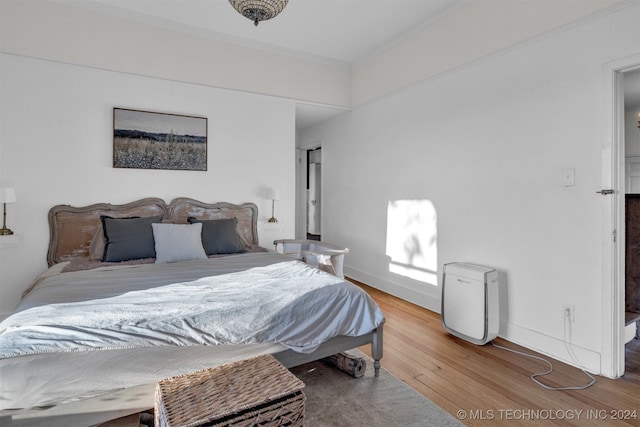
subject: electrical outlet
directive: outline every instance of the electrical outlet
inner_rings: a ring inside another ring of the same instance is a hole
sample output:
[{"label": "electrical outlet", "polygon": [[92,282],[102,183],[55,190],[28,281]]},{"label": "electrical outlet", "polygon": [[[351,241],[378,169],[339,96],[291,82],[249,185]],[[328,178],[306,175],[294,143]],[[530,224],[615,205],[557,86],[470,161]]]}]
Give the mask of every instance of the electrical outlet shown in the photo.
[{"label": "electrical outlet", "polygon": [[567,319],[571,322],[569,323],[574,323],[575,321],[575,305],[565,305],[562,311],[562,315],[563,319]]}]

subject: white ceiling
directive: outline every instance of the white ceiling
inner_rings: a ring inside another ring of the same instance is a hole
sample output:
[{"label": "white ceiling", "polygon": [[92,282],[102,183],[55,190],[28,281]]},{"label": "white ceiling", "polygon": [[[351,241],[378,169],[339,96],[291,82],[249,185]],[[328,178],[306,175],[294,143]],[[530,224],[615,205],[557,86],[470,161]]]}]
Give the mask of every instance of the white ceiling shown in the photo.
[{"label": "white ceiling", "polygon": [[[157,25],[223,41],[309,59],[348,65],[363,61],[433,22],[445,14],[469,0],[291,0],[280,15],[257,26],[236,12],[227,0],[56,0],[102,13],[123,17],[144,23]],[[346,110],[306,104],[298,104],[296,112],[296,128],[300,129],[342,113]],[[633,104],[640,103],[637,91],[628,92],[633,85],[626,84],[628,97]],[[628,79],[638,79],[635,74]]]},{"label": "white ceiling", "polygon": [[296,108],[296,130],[303,129],[311,125],[324,121],[348,110],[302,103],[297,103]]},{"label": "white ceiling", "polygon": [[[423,27],[467,0],[290,0],[281,14],[270,20],[261,22],[256,28],[252,22],[235,11],[228,0],[57,0],[98,12],[127,18],[149,24],[153,24],[214,39],[308,59],[348,65],[364,60]],[[312,105],[298,104],[295,128],[300,129],[329,118],[345,111]]]},{"label": "white ceiling", "polygon": [[58,0],[97,11],[122,16],[148,23],[155,23],[174,29],[195,33],[203,36],[316,59],[351,63],[361,60],[424,26],[440,15],[467,0],[290,0],[281,14],[270,20],[261,22],[256,28],[252,22],[235,11],[228,0]]}]

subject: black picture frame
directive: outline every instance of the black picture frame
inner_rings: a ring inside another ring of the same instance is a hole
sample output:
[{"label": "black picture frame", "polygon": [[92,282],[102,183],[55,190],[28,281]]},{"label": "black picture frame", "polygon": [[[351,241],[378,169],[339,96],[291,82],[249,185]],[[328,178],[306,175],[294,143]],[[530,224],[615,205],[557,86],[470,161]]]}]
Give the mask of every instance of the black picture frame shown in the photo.
[{"label": "black picture frame", "polygon": [[114,107],[113,112],[113,168],[122,168],[151,169],[207,171],[208,122],[206,117],[156,112]]}]

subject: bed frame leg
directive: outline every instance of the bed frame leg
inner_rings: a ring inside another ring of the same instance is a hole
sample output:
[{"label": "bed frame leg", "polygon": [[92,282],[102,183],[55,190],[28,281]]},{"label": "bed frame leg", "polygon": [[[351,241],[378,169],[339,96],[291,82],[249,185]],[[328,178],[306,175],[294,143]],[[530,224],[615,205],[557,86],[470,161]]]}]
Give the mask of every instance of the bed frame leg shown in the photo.
[{"label": "bed frame leg", "polygon": [[383,356],[383,324],[380,324],[377,329],[373,331],[372,336],[371,351],[374,362],[375,377],[379,377],[379,374],[381,365],[380,360]]}]

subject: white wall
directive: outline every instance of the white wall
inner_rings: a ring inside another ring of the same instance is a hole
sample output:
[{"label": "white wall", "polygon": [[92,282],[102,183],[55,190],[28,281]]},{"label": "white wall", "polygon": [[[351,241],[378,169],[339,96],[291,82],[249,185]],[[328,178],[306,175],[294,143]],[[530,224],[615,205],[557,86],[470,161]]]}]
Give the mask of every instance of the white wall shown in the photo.
[{"label": "white wall", "polygon": [[[15,307],[23,290],[36,275],[45,269],[48,238],[47,211],[55,204],[85,205],[99,202],[124,203],[150,196],[159,197],[167,201],[180,196],[192,197],[207,202],[227,201],[232,203],[253,202],[258,205],[262,225],[271,214],[271,203],[266,198],[269,186],[279,187],[282,196],[278,206],[279,227],[276,235],[263,235],[260,242],[268,248],[275,237],[290,238],[294,236],[294,198],[295,102],[282,99],[131,75],[6,54],[0,54],[0,186],[15,187],[19,203],[7,205],[9,228],[22,235],[20,245],[0,248],[0,313],[6,313]],[[122,107],[154,111],[203,116],[208,118],[208,168],[207,172],[155,170],[113,169],[112,164],[112,107]]]},{"label": "white wall", "polygon": [[[332,106],[349,107],[362,104],[422,80],[461,66],[470,61],[509,47],[538,34],[616,5],[637,0],[541,1],[537,0],[497,1],[461,1],[457,7],[425,24],[423,28],[372,56],[353,65],[315,61],[257,49],[178,31],[124,14],[119,16],[96,12],[102,8],[79,2],[62,2],[58,0],[1,0],[0,5],[0,50],[4,52],[49,59],[106,69],[278,96]],[[225,11],[235,19],[233,8]],[[260,79],[255,76],[255,69],[260,69]]]},{"label": "white wall", "polygon": [[[564,334],[562,311],[564,304],[576,305],[571,341],[581,362],[595,372],[600,372],[601,334],[601,204],[608,202],[594,192],[601,189],[603,121],[610,107],[603,105],[603,63],[640,52],[639,14],[638,3],[535,40],[373,102],[299,133],[298,146],[322,139],[324,181],[323,240],[351,248],[345,260],[345,274],[439,312],[441,283],[424,283],[390,273],[386,251],[387,207],[391,200],[431,200],[437,212],[437,250],[440,281],[444,264],[455,260],[493,266],[506,275],[508,286],[506,297],[507,317],[502,319],[501,336],[570,363],[562,342]],[[575,186],[565,187],[560,184],[562,169],[575,169]]]},{"label": "white wall", "polygon": [[[0,51],[142,75],[204,84],[212,86],[279,96],[318,103],[348,107],[351,99],[351,71],[349,66],[313,61],[242,46],[174,30],[161,26],[96,12],[55,0],[1,0],[0,5]],[[235,19],[238,15],[230,6],[226,12]]]},{"label": "white wall", "polygon": [[516,1],[486,1],[463,1],[453,10],[435,20],[383,52],[354,65],[353,90],[353,105],[360,105],[425,79],[464,65],[469,62],[520,43],[536,35],[585,17],[622,2],[619,0],[557,1],[520,0]]},{"label": "white wall", "polygon": [[640,112],[640,107],[625,112],[625,157],[640,156],[640,130],[638,121],[640,120],[638,115]]}]

